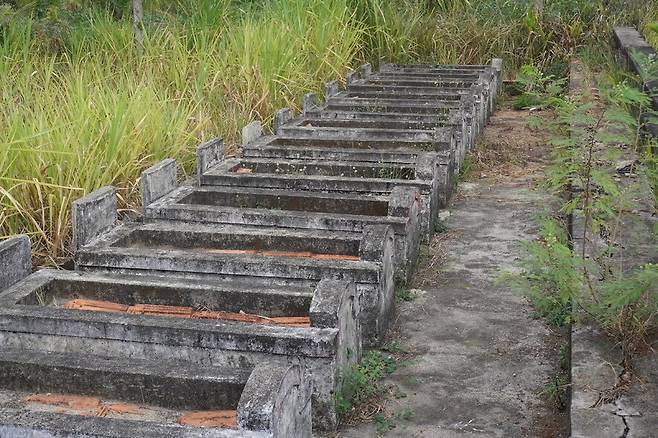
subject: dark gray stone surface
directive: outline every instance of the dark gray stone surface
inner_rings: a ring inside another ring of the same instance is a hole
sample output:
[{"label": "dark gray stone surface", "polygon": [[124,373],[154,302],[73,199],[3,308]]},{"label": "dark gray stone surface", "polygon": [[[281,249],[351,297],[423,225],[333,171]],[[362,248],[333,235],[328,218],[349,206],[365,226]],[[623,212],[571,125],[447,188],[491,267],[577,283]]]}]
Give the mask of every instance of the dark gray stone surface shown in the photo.
[{"label": "dark gray stone surface", "polygon": [[117,212],[117,200],[116,189],[110,186],[106,186],[88,195],[73,202],[72,207],[73,243],[74,250],[76,250],[89,243],[99,235],[109,230],[114,227],[118,217]]},{"label": "dark gray stone surface", "polygon": [[26,235],[18,235],[0,242],[0,291],[11,286],[29,275],[32,269],[31,248],[31,239]]},{"label": "dark gray stone surface", "polygon": [[177,165],[175,160],[171,159],[166,159],[143,171],[140,178],[141,200],[142,206],[146,206],[161,198],[176,188],[177,184]]},{"label": "dark gray stone surface", "polygon": [[217,165],[220,161],[224,159],[224,145],[223,140],[218,137],[200,145],[197,149],[197,181],[200,181],[201,175],[211,168]]},{"label": "dark gray stone surface", "polygon": [[245,146],[250,143],[254,141],[263,135],[263,129],[262,125],[260,121],[253,121],[246,125],[242,129],[242,146]]}]

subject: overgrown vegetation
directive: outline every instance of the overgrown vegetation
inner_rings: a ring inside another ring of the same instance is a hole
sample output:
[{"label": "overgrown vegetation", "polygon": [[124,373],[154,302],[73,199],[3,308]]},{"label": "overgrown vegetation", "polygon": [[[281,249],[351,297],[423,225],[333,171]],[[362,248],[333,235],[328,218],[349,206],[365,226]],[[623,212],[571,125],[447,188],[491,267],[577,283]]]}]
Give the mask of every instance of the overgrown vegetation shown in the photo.
[{"label": "overgrown vegetation", "polygon": [[40,263],[57,264],[70,255],[70,204],[74,199],[108,183],[118,186],[123,208],[135,208],[137,196],[135,182],[141,170],[167,155],[176,158],[190,173],[196,144],[217,135],[234,144],[242,125],[256,118],[269,122],[275,109],[285,106],[296,107],[303,92],[320,89],[325,81],[344,76],[347,70],[366,60],[375,61],[380,55],[395,61],[425,61],[441,63],[485,63],[495,56],[503,56],[507,73],[513,76],[520,65],[532,64],[558,78],[570,55],[583,46],[607,40],[610,24],[636,22],[643,28],[658,15],[652,2],[561,0],[548,2],[542,12],[535,11],[532,1],[504,0],[473,1],[373,0],[274,0],[244,1],[186,0],[145,2],[143,56],[138,56],[134,46],[129,0],[37,0],[0,0],[0,106],[0,169],[0,237],[23,232],[32,236]]},{"label": "overgrown vegetation", "polygon": [[[634,222],[642,221],[643,204],[651,197],[645,185],[647,179],[628,177],[643,172],[655,172],[648,164],[626,159],[634,156],[633,151],[643,154],[638,113],[649,110],[649,98],[614,72],[607,83],[601,80],[596,82],[597,96],[584,95],[552,98],[559,115],[556,127],[563,135],[553,141],[551,164],[542,185],[556,196],[567,196],[560,210],[560,218],[545,218],[540,223],[539,239],[527,243],[528,258],[522,263],[522,274],[508,276],[514,285],[535,304],[536,313],[557,326],[570,324],[584,315],[605,330],[621,346],[624,369],[632,375],[634,356],[647,347],[647,337],[658,328],[658,266],[649,262],[635,268],[627,259],[625,251],[630,243],[624,229]],[[562,383],[560,375],[544,389],[546,394],[560,404]],[[656,245],[656,230],[651,230],[642,240]],[[576,225],[572,230],[560,219],[572,216]],[[641,232],[644,228],[640,227],[633,232]]]},{"label": "overgrown vegetation", "polygon": [[396,385],[385,384],[382,380],[397,369],[408,365],[409,361],[404,359],[409,354],[398,341],[393,341],[379,350],[369,350],[360,363],[342,371],[341,375],[342,383],[342,390],[336,397],[337,412],[343,424],[350,424],[362,422],[370,422],[374,424],[379,434],[383,434],[396,427],[400,422],[409,421],[414,415],[413,409],[406,407],[394,412],[387,408],[387,401],[393,399],[401,399],[408,396]]},{"label": "overgrown vegetation", "polygon": [[388,387],[382,384],[381,381],[385,376],[395,371],[396,367],[395,359],[391,355],[381,351],[373,350],[369,350],[364,356],[361,363],[354,365],[349,369],[343,370],[341,377],[342,381],[342,392],[336,396],[336,405],[337,413],[343,418],[347,417],[356,410],[358,405],[363,405],[371,401],[379,398],[389,391]]}]

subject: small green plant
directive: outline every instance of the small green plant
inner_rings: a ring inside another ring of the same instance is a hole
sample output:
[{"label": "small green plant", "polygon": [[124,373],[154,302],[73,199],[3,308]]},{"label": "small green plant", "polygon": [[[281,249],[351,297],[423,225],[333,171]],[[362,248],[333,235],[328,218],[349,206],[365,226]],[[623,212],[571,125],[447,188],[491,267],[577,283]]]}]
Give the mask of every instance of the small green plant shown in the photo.
[{"label": "small green plant", "polygon": [[384,434],[390,430],[396,427],[396,423],[387,418],[382,414],[378,414],[374,416],[373,421],[376,426],[378,434]]},{"label": "small green plant", "polygon": [[445,232],[448,231],[448,228],[444,221],[437,219],[435,223],[433,228],[435,234],[440,234]]},{"label": "small green plant", "polygon": [[399,399],[407,397],[407,394],[405,393],[396,385],[393,389],[393,394],[394,398]]},{"label": "small green plant", "polygon": [[552,377],[551,381],[544,386],[541,392],[541,394],[545,396],[554,403],[559,410],[564,411],[567,405],[567,391],[569,384],[567,377],[561,374],[558,374]]},{"label": "small green plant", "polygon": [[567,371],[569,369],[570,359],[570,351],[569,346],[565,344],[560,347],[558,356],[560,369],[561,368],[563,371]]},{"label": "small green plant", "polygon": [[382,350],[392,354],[401,353],[399,352],[404,352],[404,350],[401,345],[399,341],[391,341],[390,343],[385,346]]},{"label": "small green plant", "polygon": [[415,415],[415,413],[413,409],[409,407],[405,407],[397,416],[398,418],[402,420],[407,421],[411,420]]},{"label": "small green plant", "polygon": [[545,74],[537,67],[533,65],[523,65],[516,83],[524,91],[514,99],[513,106],[516,110],[531,108],[540,109],[554,107],[562,101],[560,97],[564,92],[566,82],[566,78],[557,78],[550,74]]},{"label": "small green plant", "polygon": [[416,298],[416,297],[415,293],[408,289],[404,288],[397,288],[395,291],[395,297],[396,303],[409,302],[413,302]]},{"label": "small green plant", "polygon": [[472,155],[466,154],[464,158],[459,174],[455,178],[455,184],[459,184],[459,183],[468,179],[472,175],[476,168],[476,162]]},{"label": "small green plant", "polygon": [[380,383],[384,377],[394,372],[396,368],[395,359],[391,356],[380,351],[372,350],[366,353],[360,363],[342,371],[341,376],[341,390],[336,397],[336,408],[339,416],[345,416],[357,406],[361,403],[369,399],[382,396],[388,389]]},{"label": "small green plant", "polygon": [[520,262],[523,270],[520,275],[504,274],[501,279],[510,283],[516,291],[525,296],[533,303],[535,309],[534,316],[546,318],[550,323],[556,326],[562,326],[570,324],[574,320],[573,305],[578,299],[582,282],[579,271],[579,259],[575,257],[568,244],[568,238],[560,223],[552,218],[545,217],[540,220],[539,239],[525,243],[527,258]]},{"label": "small green plant", "polygon": [[419,265],[431,259],[432,256],[430,250],[429,245],[424,243],[419,246],[419,253],[417,263]]}]

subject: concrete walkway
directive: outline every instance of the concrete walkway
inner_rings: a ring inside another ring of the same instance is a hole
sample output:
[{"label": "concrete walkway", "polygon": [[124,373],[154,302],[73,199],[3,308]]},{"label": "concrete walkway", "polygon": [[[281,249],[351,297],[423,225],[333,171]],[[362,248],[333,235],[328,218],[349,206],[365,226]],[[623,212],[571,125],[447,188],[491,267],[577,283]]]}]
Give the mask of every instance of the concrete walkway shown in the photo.
[{"label": "concrete walkway", "polygon": [[[397,386],[407,396],[387,402],[386,410],[397,426],[384,435],[390,437],[459,437],[463,436],[502,437],[550,437],[565,436],[563,423],[554,406],[541,395],[542,388],[558,370],[558,349],[562,340],[541,320],[530,319],[532,310],[527,301],[496,281],[502,272],[515,269],[523,254],[521,242],[535,237],[537,213],[547,207],[547,201],[531,191],[531,178],[526,175],[501,182],[485,178],[461,184],[446,221],[448,232],[435,238],[430,250],[432,260],[426,258],[418,273],[413,286],[418,288],[418,299],[399,307],[400,344],[414,355],[408,365],[400,367],[390,378],[390,383]],[[344,430],[336,436],[351,437],[378,436],[374,425],[368,424]]]}]

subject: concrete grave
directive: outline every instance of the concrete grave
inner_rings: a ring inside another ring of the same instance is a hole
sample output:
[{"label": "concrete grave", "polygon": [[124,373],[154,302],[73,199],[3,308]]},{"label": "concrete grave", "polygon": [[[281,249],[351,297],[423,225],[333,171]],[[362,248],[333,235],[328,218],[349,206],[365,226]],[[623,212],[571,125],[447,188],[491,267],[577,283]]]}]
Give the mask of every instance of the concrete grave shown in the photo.
[{"label": "concrete grave", "polygon": [[[338,151],[334,157],[337,161],[321,160],[282,160],[251,158],[227,159],[221,164],[203,174],[201,178],[201,186],[220,186],[260,188],[383,195],[389,194],[396,186],[415,187],[421,192],[421,227],[424,235],[429,236],[438,213],[438,209],[445,205],[452,189],[454,168],[454,155],[450,152],[439,154],[411,152],[407,150],[396,153],[386,152],[379,154],[364,152],[356,157],[363,161],[343,161],[350,158],[351,153]],[[393,156],[400,161],[403,156],[407,163],[375,162]],[[323,151],[326,159],[328,154],[333,151]]]},{"label": "concrete grave", "polygon": [[319,281],[326,278],[356,282],[361,302],[364,339],[368,345],[375,345],[384,339],[393,305],[395,240],[392,228],[385,225],[365,226],[363,233],[350,233],[331,231],[300,230],[163,221],[152,221],[143,224],[137,223],[124,224],[100,235],[89,244],[79,249],[75,257],[76,269],[143,274],[195,274],[205,278],[222,279],[237,279],[245,277],[264,277],[283,284],[307,281]]},{"label": "concrete grave", "polygon": [[[396,279],[404,283],[409,279],[416,264],[421,234],[421,214],[420,193],[415,187],[396,187],[386,196],[360,195],[345,193],[328,193],[239,187],[214,186],[206,187],[182,186],[170,192],[155,202],[147,203],[148,198],[143,197],[144,216],[148,219],[158,219],[285,228],[298,228],[318,230],[344,231],[362,233],[365,226],[383,224],[392,226],[395,234],[395,260]],[[142,179],[154,177],[163,180],[151,172],[142,174]]]},{"label": "concrete grave", "polygon": [[[121,359],[83,354],[46,353],[24,350],[1,350],[0,359],[0,436],[8,438],[41,437],[88,437],[159,438],[164,436],[245,438],[286,437],[311,437],[310,406],[310,387],[299,366],[259,365],[252,371],[229,369],[213,366],[195,366],[171,361],[159,362]],[[207,426],[214,415],[221,418],[212,428]],[[196,426],[194,417],[206,419],[202,426]]]},{"label": "concrete grave", "polygon": [[340,388],[340,372],[361,358],[360,302],[354,283],[337,280],[301,282],[293,286],[272,286],[257,278],[239,278],[229,281],[218,281],[188,277],[120,275],[50,270],[40,270],[0,293],[0,349],[39,351],[66,354],[106,356],[157,362],[175,360],[193,365],[250,369],[262,362],[286,364],[299,362],[313,385],[314,424],[319,428],[331,429],[336,427],[335,394]]},{"label": "concrete grave", "polygon": [[31,248],[31,241],[27,235],[21,235],[0,242],[0,290],[8,287],[19,281],[30,273],[32,269]]}]

